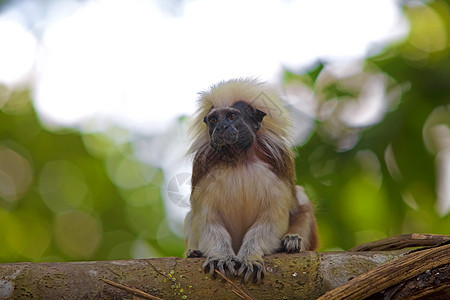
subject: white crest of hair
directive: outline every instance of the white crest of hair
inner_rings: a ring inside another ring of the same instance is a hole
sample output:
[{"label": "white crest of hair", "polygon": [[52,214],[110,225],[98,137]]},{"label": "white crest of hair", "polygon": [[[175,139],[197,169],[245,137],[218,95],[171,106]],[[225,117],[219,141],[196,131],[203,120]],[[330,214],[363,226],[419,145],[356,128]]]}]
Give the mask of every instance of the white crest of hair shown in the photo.
[{"label": "white crest of hair", "polygon": [[198,108],[191,121],[189,130],[191,134],[192,143],[188,153],[193,154],[203,145],[209,140],[208,130],[205,130],[205,126],[203,119],[208,113],[212,107],[217,108],[231,107],[237,102],[242,101],[247,103],[253,107],[266,113],[260,128],[256,134],[263,134],[267,139],[273,134],[279,141],[280,137],[288,146],[291,142],[292,138],[292,122],[284,101],[278,95],[275,88],[266,83],[253,78],[238,78],[220,82],[214,85],[208,90],[199,93]]}]

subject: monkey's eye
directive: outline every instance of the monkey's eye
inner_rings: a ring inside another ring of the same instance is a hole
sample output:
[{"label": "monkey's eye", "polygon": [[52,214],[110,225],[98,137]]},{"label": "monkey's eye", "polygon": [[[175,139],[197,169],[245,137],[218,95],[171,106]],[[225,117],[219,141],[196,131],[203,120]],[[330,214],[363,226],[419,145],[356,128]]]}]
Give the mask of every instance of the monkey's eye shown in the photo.
[{"label": "monkey's eye", "polygon": [[213,116],[211,117],[210,117],[208,121],[209,121],[210,124],[216,124],[218,120],[217,117]]},{"label": "monkey's eye", "polygon": [[227,116],[228,120],[232,120],[231,121],[236,119],[237,115],[236,117],[236,114],[232,113]]}]

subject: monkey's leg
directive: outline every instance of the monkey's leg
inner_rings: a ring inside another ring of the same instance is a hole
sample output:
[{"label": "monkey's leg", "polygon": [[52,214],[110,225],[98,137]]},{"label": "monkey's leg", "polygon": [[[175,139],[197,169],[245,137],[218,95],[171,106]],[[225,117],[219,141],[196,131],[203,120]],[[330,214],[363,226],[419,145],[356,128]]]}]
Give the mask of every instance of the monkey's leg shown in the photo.
[{"label": "monkey's leg", "polygon": [[[214,271],[215,269],[219,270],[222,274],[226,275],[225,269],[228,269],[232,275],[236,275],[235,265],[238,260],[232,248],[232,240],[230,235],[226,229],[222,224],[219,217],[216,212],[209,211],[204,207],[202,212],[198,212],[198,214],[193,216],[192,220],[193,232],[198,233],[198,247],[195,248],[207,258],[203,266],[205,272],[209,272],[211,275],[215,275]],[[207,216],[204,218],[201,216]]]},{"label": "monkey's leg", "polygon": [[231,237],[225,228],[220,224],[215,224],[209,224],[204,227],[203,234],[199,245],[200,251],[204,253],[207,258],[203,266],[205,273],[209,271],[210,275],[214,275],[214,270],[217,269],[226,276],[225,267],[230,271],[232,275],[236,275],[235,265],[238,260],[231,246]]},{"label": "monkey's leg", "polygon": [[242,245],[237,256],[241,263],[241,267],[238,271],[238,275],[244,274],[243,279],[245,283],[253,275],[253,281],[257,282],[263,278],[265,270],[264,267],[263,255],[274,253],[279,249],[280,239],[288,226],[287,213],[288,212],[277,214],[269,210],[267,210],[247,232],[244,237]]},{"label": "monkey's leg", "polygon": [[195,235],[193,231],[192,224],[194,214],[191,210],[187,215],[185,219],[184,225],[185,243],[187,249],[186,254],[186,258],[197,258],[204,257],[204,254],[199,250],[198,249],[198,240]]},{"label": "monkey's leg", "polygon": [[199,250],[198,249],[198,241],[196,237],[195,237],[193,233],[192,226],[193,213],[192,211],[187,214],[184,224],[185,244],[187,249],[186,253],[186,257],[189,258],[195,258],[202,257],[203,253]]},{"label": "monkey's leg", "polygon": [[317,229],[313,206],[312,204],[306,195],[302,187],[297,186],[297,195],[298,205],[295,211],[291,212],[290,214],[288,231],[282,240],[282,252],[295,253],[305,250],[315,250],[318,246]]}]

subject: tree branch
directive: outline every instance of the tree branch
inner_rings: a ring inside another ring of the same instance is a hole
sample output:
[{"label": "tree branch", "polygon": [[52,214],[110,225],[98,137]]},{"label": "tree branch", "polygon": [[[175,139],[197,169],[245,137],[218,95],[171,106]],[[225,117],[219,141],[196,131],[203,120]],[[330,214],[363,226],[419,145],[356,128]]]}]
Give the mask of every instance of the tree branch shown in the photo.
[{"label": "tree branch", "polygon": [[244,290],[246,294],[256,299],[281,299],[285,296],[300,299],[313,299],[359,275],[370,270],[379,265],[398,257],[402,252],[346,252],[326,253],[307,252],[296,254],[278,254],[265,257],[266,276],[260,284],[248,283],[244,285],[240,282],[240,278],[229,278],[239,289],[220,278],[213,279],[202,271],[203,258],[182,259],[173,257],[135,260],[55,263],[20,263],[0,264],[0,299],[22,299],[26,298],[47,299],[115,299],[132,298],[130,291],[110,285],[110,281],[145,293],[152,296],[167,299],[240,299],[233,291]]},{"label": "tree branch", "polygon": [[[423,273],[430,272],[432,270],[441,266],[447,266],[447,273],[446,277],[448,278],[449,272],[448,266],[450,263],[450,245],[444,245],[442,246],[414,252],[403,256],[395,260],[388,262],[373,269],[353,279],[349,282],[327,293],[318,299],[323,300],[356,299],[361,299],[377,293],[415,277]],[[450,290],[450,285],[447,284],[446,288]]]},{"label": "tree branch", "polygon": [[439,244],[444,243],[450,240],[450,236],[443,235],[429,234],[414,233],[410,234],[405,234],[391,237],[384,239],[361,245],[360,245],[347,251],[385,251],[403,249],[409,247],[434,246]]},{"label": "tree branch", "polygon": [[374,246],[393,248],[394,240],[402,240],[401,244],[411,247],[416,245],[406,239],[417,240],[420,245],[426,244],[434,247],[407,252],[403,250],[387,251],[341,252],[304,252],[296,254],[281,253],[265,257],[266,275],[260,284],[241,284],[240,278],[214,279],[204,273],[202,269],[204,258],[195,258],[183,259],[174,257],[133,260],[86,262],[48,263],[16,263],[0,264],[0,299],[130,299],[134,298],[153,299],[281,299],[317,299],[358,299],[370,296],[375,299],[386,297],[393,299],[429,297],[436,299],[443,299],[450,294],[450,237],[425,235],[422,239],[417,235],[405,235],[361,246],[363,250]]}]

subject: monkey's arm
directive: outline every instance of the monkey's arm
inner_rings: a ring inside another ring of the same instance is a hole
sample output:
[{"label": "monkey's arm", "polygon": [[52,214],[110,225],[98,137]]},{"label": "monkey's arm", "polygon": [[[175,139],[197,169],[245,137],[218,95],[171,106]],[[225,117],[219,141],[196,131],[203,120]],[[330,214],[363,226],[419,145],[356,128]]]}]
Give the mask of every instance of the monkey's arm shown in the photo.
[{"label": "monkey's arm", "polygon": [[188,256],[194,253],[198,255],[200,250],[200,254],[207,257],[206,261],[203,265],[204,270],[212,275],[215,275],[214,270],[218,269],[221,273],[225,274],[225,267],[234,275],[236,274],[235,267],[237,259],[232,248],[232,243],[231,236],[220,221],[220,217],[214,212],[205,207],[203,207],[199,212],[195,213],[191,211],[187,216],[185,222],[185,228],[186,244],[188,248]]},{"label": "monkey's arm", "polygon": [[296,186],[297,194],[297,198],[298,204],[295,210],[290,212],[289,225],[288,230],[282,241],[282,251],[289,253],[294,253],[306,250],[316,250],[318,246],[318,240],[317,227],[314,213],[314,209],[304,190],[301,186]]}]

